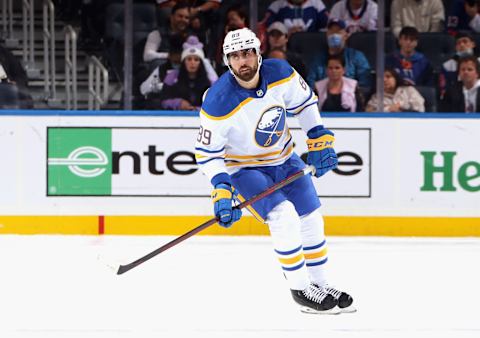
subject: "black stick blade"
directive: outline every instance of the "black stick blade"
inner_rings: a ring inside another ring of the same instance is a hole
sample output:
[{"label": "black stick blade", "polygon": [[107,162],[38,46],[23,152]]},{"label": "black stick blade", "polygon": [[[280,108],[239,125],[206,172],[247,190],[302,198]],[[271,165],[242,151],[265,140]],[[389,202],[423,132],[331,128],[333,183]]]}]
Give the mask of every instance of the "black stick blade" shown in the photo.
[{"label": "black stick blade", "polygon": [[126,265],[120,265],[117,272],[117,275],[120,275],[128,271],[132,268],[134,267],[130,265],[132,264],[128,264]]}]

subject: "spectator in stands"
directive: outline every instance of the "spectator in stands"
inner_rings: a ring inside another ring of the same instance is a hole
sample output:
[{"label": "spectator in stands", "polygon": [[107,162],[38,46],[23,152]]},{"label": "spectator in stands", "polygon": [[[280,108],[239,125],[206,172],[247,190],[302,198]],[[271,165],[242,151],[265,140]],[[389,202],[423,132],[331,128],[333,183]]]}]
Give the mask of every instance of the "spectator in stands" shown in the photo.
[{"label": "spectator in stands", "polygon": [[265,18],[261,21],[266,23],[267,28],[273,23],[279,21],[283,23],[287,27],[289,36],[290,35],[296,32],[315,32],[326,27],[328,20],[328,12],[324,4],[321,0],[275,0],[268,8]]},{"label": "spectator in stands", "polygon": [[341,55],[345,62],[345,76],[357,80],[359,86],[363,89],[368,90],[371,86],[371,68],[364,54],[360,51],[352,48],[346,47],[346,42],[348,38],[345,21],[333,19],[329,21],[326,36],[329,49],[323,53],[319,54],[308,68],[309,70],[307,78],[308,84],[313,88],[315,82],[323,79],[327,77],[327,73],[326,71],[328,58],[332,55]]},{"label": "spectator in stands", "polygon": [[[26,73],[20,62],[18,60],[10,51],[1,44],[0,45],[0,82],[2,85],[2,89],[3,94],[9,93],[9,97],[15,96],[18,101],[18,108],[28,109],[33,108],[33,100],[28,89],[28,78]],[[0,102],[2,107],[4,102]]]},{"label": "spectator in stands", "polygon": [[478,113],[480,112],[480,65],[476,56],[470,55],[460,58],[458,62],[460,82],[456,85],[447,88],[446,92],[441,102],[441,112],[455,112]]},{"label": "spectator in stands", "polygon": [[189,0],[156,0],[159,9],[173,8],[180,3],[185,3],[189,5],[191,11],[191,15],[194,16],[200,13],[205,12],[209,12],[213,10],[217,10],[220,6],[222,0],[193,1]]},{"label": "spectator in stands", "polygon": [[203,93],[219,78],[205,57],[203,50],[203,45],[196,36],[191,36],[183,45],[183,51],[181,57],[182,62],[180,70],[168,73],[164,80],[164,85],[161,94],[161,108],[165,109],[182,110],[196,110],[201,106]]},{"label": "spectator in stands", "polygon": [[[228,8],[226,12],[225,24],[222,28],[218,35],[220,38],[216,40],[223,42],[226,35],[229,31],[248,27],[249,25],[248,14],[246,9],[243,5],[239,4],[235,4]],[[222,43],[218,43],[216,47],[215,61],[218,66],[223,65],[223,54]],[[222,67],[217,67],[218,69]]]},{"label": "spectator in stands", "polygon": [[416,85],[429,86],[433,85],[433,70],[430,62],[424,55],[416,50],[418,42],[418,31],[416,28],[407,26],[401,29],[398,40],[399,50],[386,57],[385,64],[386,67],[393,68],[398,72],[404,81],[411,85]]},{"label": "spectator in stands", "polygon": [[223,34],[226,35],[230,31],[238,29],[247,27],[249,26],[249,22],[247,10],[242,4],[236,4],[228,8],[226,12],[226,16],[225,25],[223,30]]},{"label": "spectator in stands", "polygon": [[327,78],[319,81],[315,82],[315,89],[318,95],[318,101],[319,107],[321,112],[355,112],[364,111],[364,99],[357,85],[357,81],[356,80],[345,77],[345,63],[343,57],[337,54],[337,55],[329,55],[327,66]]},{"label": "spectator in stands", "polygon": [[[137,83],[141,83],[140,88],[140,93],[144,96],[146,100],[152,102],[156,100],[163,86],[164,79],[169,72],[179,69],[181,64],[181,56],[183,49],[183,37],[176,35],[172,35],[169,42],[170,48],[167,61],[163,63],[158,63],[154,62],[147,64],[145,70],[137,75],[135,79],[138,79]],[[149,105],[155,107],[154,102]]]},{"label": "spectator in stands", "polygon": [[173,8],[181,3],[188,5],[190,17],[190,27],[193,33],[200,38],[201,41],[206,41],[206,37],[209,31],[218,24],[218,16],[217,11],[223,0],[156,0],[158,11],[161,13],[159,18],[167,17],[169,10]]},{"label": "spectator in stands", "polygon": [[391,6],[391,13],[390,17],[391,23],[391,30],[397,38],[402,28],[408,26],[415,27],[420,32],[444,32],[445,12],[442,0],[393,0]]},{"label": "spectator in stands", "polygon": [[[271,57],[276,58],[283,55],[278,50],[283,50],[285,58],[281,57],[280,58],[287,60],[294,69],[304,78],[307,76],[305,63],[303,61],[300,55],[294,52],[288,50],[287,46],[288,40],[288,31],[286,27],[282,22],[276,22],[269,26],[268,31],[268,48],[265,54],[269,59]],[[277,50],[273,54],[274,56],[270,55],[272,50]]]},{"label": "spectator in stands", "polygon": [[185,40],[189,34],[190,15],[189,10],[189,6],[185,3],[178,3],[173,8],[169,20],[169,24],[166,26],[159,25],[159,28],[149,33],[144,49],[143,58],[144,62],[151,62],[155,60],[159,60],[161,64],[166,61],[170,47],[169,42],[172,35],[177,35],[181,37]]},{"label": "spectator in stands", "polygon": [[[406,85],[400,75],[393,69],[387,68],[384,72],[384,87],[383,108],[383,112],[425,112],[425,101],[421,94],[416,90],[414,86]],[[366,112],[378,112],[378,100],[377,95],[375,92],[368,102],[366,108]]]},{"label": "spectator in stands", "polygon": [[[440,75],[439,76],[439,83],[440,97],[443,97],[446,89],[447,88],[456,84],[459,82],[458,69],[458,59],[465,56],[470,55],[475,55],[476,44],[472,35],[468,32],[460,32],[455,36],[456,42],[456,52],[454,56],[448,60],[443,63]],[[480,57],[478,59],[480,62]]]},{"label": "spectator in stands", "polygon": [[267,55],[263,58],[269,59],[272,58],[278,59],[287,60],[286,52],[283,49],[279,48],[273,48],[269,50]]},{"label": "spectator in stands", "polygon": [[448,32],[453,35],[457,34],[460,31],[472,31],[477,33],[480,32],[480,16],[479,12],[480,8],[480,0],[454,0],[449,7],[447,13],[447,22],[446,24]]},{"label": "spectator in stands", "polygon": [[378,8],[377,3],[372,0],[341,0],[333,6],[330,12],[330,19],[344,20],[347,26],[346,29],[349,34],[357,32],[373,31],[377,30],[377,15]]}]

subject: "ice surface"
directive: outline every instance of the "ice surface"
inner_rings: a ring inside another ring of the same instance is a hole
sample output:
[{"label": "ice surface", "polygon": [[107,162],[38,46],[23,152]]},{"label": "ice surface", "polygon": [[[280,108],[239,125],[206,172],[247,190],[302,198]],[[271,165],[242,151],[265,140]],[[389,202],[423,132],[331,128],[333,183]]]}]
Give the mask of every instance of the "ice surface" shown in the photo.
[{"label": "ice surface", "polygon": [[215,237],[197,236],[163,253],[142,265],[120,276],[107,266],[132,261],[168,242],[173,237],[81,236],[2,236],[0,241],[0,338],[149,338],[153,337],[264,338],[358,338],[403,338],[480,337],[480,239],[340,238],[329,238],[329,273],[331,284],[348,290],[354,297],[358,313],[327,316],[301,314],[294,303],[267,237]]}]

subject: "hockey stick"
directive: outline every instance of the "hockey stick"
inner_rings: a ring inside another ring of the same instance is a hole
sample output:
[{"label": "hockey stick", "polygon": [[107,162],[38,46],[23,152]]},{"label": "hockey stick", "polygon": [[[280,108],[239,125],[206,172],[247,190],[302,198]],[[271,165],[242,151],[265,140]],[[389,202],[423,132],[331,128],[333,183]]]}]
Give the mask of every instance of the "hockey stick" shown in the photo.
[{"label": "hockey stick", "polygon": [[[191,237],[201,231],[218,222],[218,218],[213,218],[198,226],[168,243],[144,256],[128,264],[119,266],[117,273],[119,275],[124,273],[147,261],[170,248]],[[304,169],[288,177],[255,196],[241,203],[234,208],[242,209],[250,205],[289,184],[301,177],[315,172],[315,167],[311,165],[304,168]]]}]

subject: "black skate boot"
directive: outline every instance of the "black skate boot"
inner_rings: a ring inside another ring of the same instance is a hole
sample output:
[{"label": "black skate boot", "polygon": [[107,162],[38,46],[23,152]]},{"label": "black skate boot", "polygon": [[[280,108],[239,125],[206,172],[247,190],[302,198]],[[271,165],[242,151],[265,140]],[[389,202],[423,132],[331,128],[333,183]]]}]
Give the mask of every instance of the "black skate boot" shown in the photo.
[{"label": "black skate boot", "polygon": [[311,284],[304,290],[291,290],[295,302],[301,305],[300,311],[307,313],[320,314],[336,314],[341,313],[337,307],[338,302],[333,296],[322,289]]},{"label": "black skate boot", "polygon": [[322,289],[330,295],[331,295],[337,300],[338,304],[339,312],[344,313],[351,313],[356,312],[356,311],[355,307],[351,304],[353,303],[353,299],[350,295],[331,286],[327,285],[323,287],[321,287],[313,283],[312,283],[316,288]]}]

